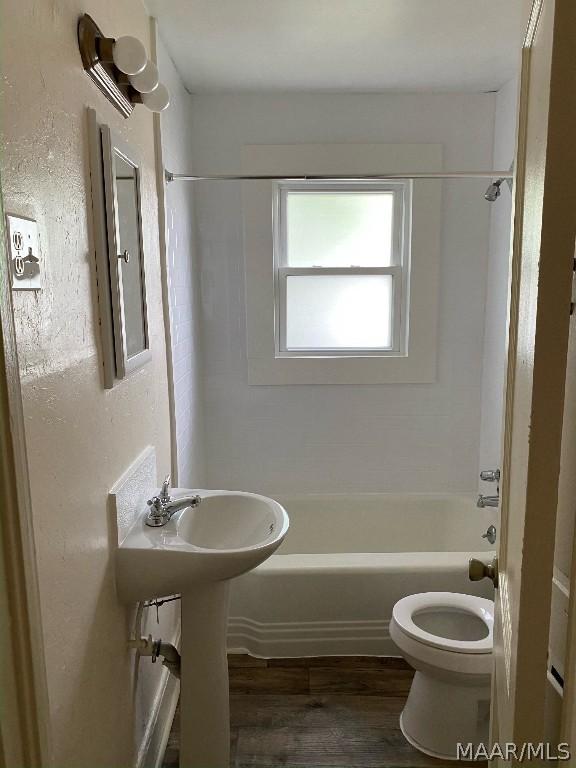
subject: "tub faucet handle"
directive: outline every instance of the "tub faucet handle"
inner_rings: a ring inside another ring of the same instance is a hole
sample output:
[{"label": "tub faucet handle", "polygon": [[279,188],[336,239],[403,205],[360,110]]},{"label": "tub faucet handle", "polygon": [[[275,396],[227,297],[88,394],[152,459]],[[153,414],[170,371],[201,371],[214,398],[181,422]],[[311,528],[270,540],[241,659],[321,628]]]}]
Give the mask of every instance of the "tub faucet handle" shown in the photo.
[{"label": "tub faucet handle", "polygon": [[480,478],[482,481],[493,482],[499,482],[501,476],[500,469],[495,469],[493,470],[484,470],[480,472]]},{"label": "tub faucet handle", "polygon": [[490,544],[493,545],[495,544],[497,536],[497,529],[492,523],[488,528],[486,532],[482,534],[482,538],[487,539]]}]

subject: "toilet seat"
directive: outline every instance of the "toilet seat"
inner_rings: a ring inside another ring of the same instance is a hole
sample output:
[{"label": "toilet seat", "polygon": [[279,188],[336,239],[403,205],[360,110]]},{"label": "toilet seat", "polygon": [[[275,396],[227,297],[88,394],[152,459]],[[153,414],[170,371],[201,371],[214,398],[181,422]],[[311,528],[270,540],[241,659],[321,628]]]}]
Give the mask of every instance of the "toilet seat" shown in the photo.
[{"label": "toilet seat", "polygon": [[[487,599],[475,596],[448,592],[428,592],[408,596],[402,599],[395,604],[393,611],[393,618],[399,629],[414,640],[438,649],[459,653],[474,654],[491,654],[493,646],[493,621],[494,607],[493,602]],[[486,625],[488,635],[478,640],[457,640],[431,633],[416,624],[413,617],[416,613],[423,611],[433,612],[435,609],[440,610],[444,609],[468,613],[480,620]]]}]

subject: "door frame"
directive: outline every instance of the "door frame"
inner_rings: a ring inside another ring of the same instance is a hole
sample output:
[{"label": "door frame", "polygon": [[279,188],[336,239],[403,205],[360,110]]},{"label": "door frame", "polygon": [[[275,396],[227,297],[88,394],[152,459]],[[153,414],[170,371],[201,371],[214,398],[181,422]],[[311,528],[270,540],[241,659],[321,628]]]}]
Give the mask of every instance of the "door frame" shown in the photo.
[{"label": "door frame", "polygon": [[[538,453],[528,452],[530,471],[527,481],[516,485],[526,490],[524,522],[530,524],[529,566],[538,560],[538,568],[525,568],[526,537],[524,541],[521,569],[523,584],[529,584],[516,608],[526,613],[530,604],[550,604],[557,499],[553,491],[557,478],[553,477],[559,468],[562,437],[562,417],[558,418],[555,402],[551,413],[543,404],[550,379],[559,392],[561,372],[559,357],[566,352],[568,341],[568,315],[572,277],[572,254],[568,254],[565,239],[561,250],[562,258],[550,258],[558,249],[553,217],[574,216],[572,195],[558,198],[558,183],[573,166],[573,159],[560,169],[559,157],[565,158],[566,140],[558,130],[559,114],[570,115],[569,125],[574,123],[574,98],[567,98],[560,73],[570,71],[573,53],[564,34],[561,44],[556,43],[552,56],[551,80],[548,84],[549,112],[555,115],[555,132],[547,137],[547,158],[554,157],[553,171],[544,170],[543,190],[549,196],[540,212],[546,227],[546,237],[538,246],[547,253],[546,272],[539,275],[538,302],[543,303],[546,314],[539,317],[540,331],[530,349],[538,349],[538,371],[534,373],[533,390],[530,394],[531,404],[530,444],[538,447]],[[531,0],[522,55],[514,200],[512,252],[508,317],[508,348],[503,445],[502,513],[507,513],[506,504],[509,498],[513,403],[516,365],[520,350],[518,343],[521,253],[524,239],[525,203],[528,125],[529,107],[538,108],[538,98],[531,106],[528,96],[533,52],[539,23],[545,11],[555,10],[554,25],[569,24],[570,34],[574,31],[576,18],[568,0]],[[512,622],[499,628],[504,647],[499,649],[501,663],[508,661],[506,680],[515,680],[515,666],[521,657],[525,688],[531,675],[533,697],[512,701],[514,709],[511,721],[503,723],[497,721],[499,692],[493,679],[493,711],[491,740],[493,744],[512,735],[516,743],[538,741],[543,733],[545,692],[547,683],[540,667],[532,663],[535,657],[534,648],[538,649],[538,659],[544,658],[549,639],[549,609],[545,616],[538,607],[538,621],[532,616],[532,633],[519,633],[521,640],[513,649]],[[503,523],[500,532],[499,568],[500,572],[499,599],[502,605],[510,605],[507,574],[508,530]],[[576,733],[574,708],[569,704],[570,691],[564,695],[563,718],[572,721],[572,733]],[[544,443],[548,450],[543,468],[535,462],[542,457]],[[558,346],[546,348],[545,338],[556,337]],[[576,571],[573,565],[572,594],[576,600]],[[548,527],[546,535],[534,538],[544,525]],[[543,94],[546,83],[542,80],[538,93]],[[568,687],[575,685],[569,679],[571,670],[566,674]],[[550,197],[557,199],[557,205],[551,205]]]},{"label": "door frame", "polygon": [[13,314],[10,267],[7,253],[3,207],[0,194],[0,486],[4,503],[0,505],[0,765],[6,768],[42,768],[50,764],[49,708],[37,569],[20,379]]}]

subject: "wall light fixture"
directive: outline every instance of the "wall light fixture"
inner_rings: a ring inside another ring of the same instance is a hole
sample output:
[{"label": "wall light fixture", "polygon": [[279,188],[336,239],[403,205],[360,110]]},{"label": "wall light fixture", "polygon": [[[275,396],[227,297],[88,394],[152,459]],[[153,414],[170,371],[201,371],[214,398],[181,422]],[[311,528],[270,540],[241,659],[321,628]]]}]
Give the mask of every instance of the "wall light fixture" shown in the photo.
[{"label": "wall light fixture", "polygon": [[84,69],[96,85],[125,118],[130,117],[136,103],[143,103],[150,111],[159,112],[168,107],[170,100],[168,89],[160,82],[156,65],[148,59],[144,45],[137,38],[130,36],[124,36],[117,39],[105,37],[94,21],[87,13],[80,17],[78,24],[78,43]]}]

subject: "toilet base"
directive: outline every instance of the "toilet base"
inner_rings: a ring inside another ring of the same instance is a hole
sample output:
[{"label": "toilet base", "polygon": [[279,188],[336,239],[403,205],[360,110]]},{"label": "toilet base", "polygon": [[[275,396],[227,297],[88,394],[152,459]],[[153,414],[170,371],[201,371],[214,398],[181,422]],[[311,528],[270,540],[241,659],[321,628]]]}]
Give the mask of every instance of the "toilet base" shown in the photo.
[{"label": "toilet base", "polygon": [[437,678],[425,672],[417,671],[414,677],[408,698],[400,719],[401,730],[407,741],[420,751],[430,756],[447,760],[458,760],[457,744],[473,744],[473,752],[482,744],[488,746],[490,712],[490,682],[480,685],[467,685],[464,679],[460,685]]}]

